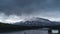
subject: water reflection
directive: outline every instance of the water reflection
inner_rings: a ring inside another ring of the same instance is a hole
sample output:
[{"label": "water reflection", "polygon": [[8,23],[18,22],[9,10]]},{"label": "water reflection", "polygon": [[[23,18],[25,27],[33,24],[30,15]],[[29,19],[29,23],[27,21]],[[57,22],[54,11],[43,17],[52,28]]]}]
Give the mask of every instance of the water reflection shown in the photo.
[{"label": "water reflection", "polygon": [[58,33],[58,30],[52,30],[52,33]]},{"label": "water reflection", "polygon": [[[48,29],[42,28],[44,29],[42,29],[30,30],[18,31],[10,32],[0,33],[1,34],[48,34]],[[52,30],[53,34],[54,32],[55,31],[56,34],[57,32],[57,30],[56,30]]]}]

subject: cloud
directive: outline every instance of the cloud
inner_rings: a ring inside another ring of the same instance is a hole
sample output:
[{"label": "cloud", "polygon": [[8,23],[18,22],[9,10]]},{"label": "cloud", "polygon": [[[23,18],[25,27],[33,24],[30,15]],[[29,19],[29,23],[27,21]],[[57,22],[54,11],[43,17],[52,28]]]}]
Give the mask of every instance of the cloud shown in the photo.
[{"label": "cloud", "polygon": [[[3,12],[9,15],[11,14],[18,14],[18,15],[21,15],[21,14],[31,14],[35,12],[39,12],[37,10],[41,10],[42,9],[42,10],[48,9],[48,7],[51,7],[51,6],[49,6],[50,4],[48,3],[49,1],[48,0],[0,0],[1,2],[0,2],[0,10],[1,10],[1,12]],[[51,1],[53,1],[51,0]],[[51,2],[50,2],[51,3]],[[49,5],[48,5],[49,4]],[[41,12],[41,11],[40,12]]]},{"label": "cloud", "polygon": [[[42,15],[43,17],[47,17],[48,18],[48,17],[51,17],[51,18],[60,18],[60,15],[59,15],[60,14],[60,0],[0,0],[0,13],[4,13],[5,15],[3,15],[4,18],[1,18],[1,19],[7,19],[8,18],[8,16],[15,15],[19,18],[18,16],[20,16],[21,19],[21,16],[26,18],[27,17],[28,18],[28,17],[41,17]],[[5,18],[6,16],[7,18]],[[13,17],[15,19],[15,17]],[[9,18],[10,19],[10,17]],[[0,17],[1,17],[1,16]],[[5,17],[4,16],[5,16]]]},{"label": "cloud", "polygon": [[22,17],[23,18],[22,16],[12,15],[7,16],[6,14],[2,13],[0,13],[0,22],[5,23],[11,23],[12,24],[18,22],[23,21]]}]

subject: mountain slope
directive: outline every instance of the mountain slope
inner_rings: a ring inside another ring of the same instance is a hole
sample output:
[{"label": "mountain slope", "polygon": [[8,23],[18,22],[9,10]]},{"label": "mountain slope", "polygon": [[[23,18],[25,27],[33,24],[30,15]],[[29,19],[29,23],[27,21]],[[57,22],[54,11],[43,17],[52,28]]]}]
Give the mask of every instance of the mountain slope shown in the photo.
[{"label": "mountain slope", "polygon": [[16,23],[15,24],[15,25],[19,25],[30,26],[46,26],[53,25],[50,23],[52,22],[46,19],[40,18],[36,17],[38,18],[33,18],[26,20],[23,22],[23,21]]}]

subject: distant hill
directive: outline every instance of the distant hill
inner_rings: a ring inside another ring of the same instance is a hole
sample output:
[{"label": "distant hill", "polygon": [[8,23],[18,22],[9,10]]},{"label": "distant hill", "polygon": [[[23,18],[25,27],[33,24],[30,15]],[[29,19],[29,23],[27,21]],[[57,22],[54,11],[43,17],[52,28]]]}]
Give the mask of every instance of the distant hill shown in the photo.
[{"label": "distant hill", "polygon": [[24,30],[33,29],[37,29],[41,27],[37,26],[25,26],[21,25],[23,26],[19,25],[9,24],[0,22],[0,32],[6,32],[13,31],[17,31],[21,30],[19,31]]}]

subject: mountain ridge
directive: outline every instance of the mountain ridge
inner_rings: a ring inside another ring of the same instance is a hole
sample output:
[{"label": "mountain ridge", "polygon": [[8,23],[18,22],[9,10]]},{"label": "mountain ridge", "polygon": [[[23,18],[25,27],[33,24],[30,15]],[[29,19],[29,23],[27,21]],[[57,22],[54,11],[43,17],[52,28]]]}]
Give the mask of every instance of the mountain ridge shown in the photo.
[{"label": "mountain ridge", "polygon": [[36,17],[38,18],[34,18],[27,20],[26,19],[23,23],[22,21],[17,23],[15,23],[15,25],[19,25],[30,26],[46,26],[51,25],[51,21],[47,20],[49,19],[40,18]]}]

